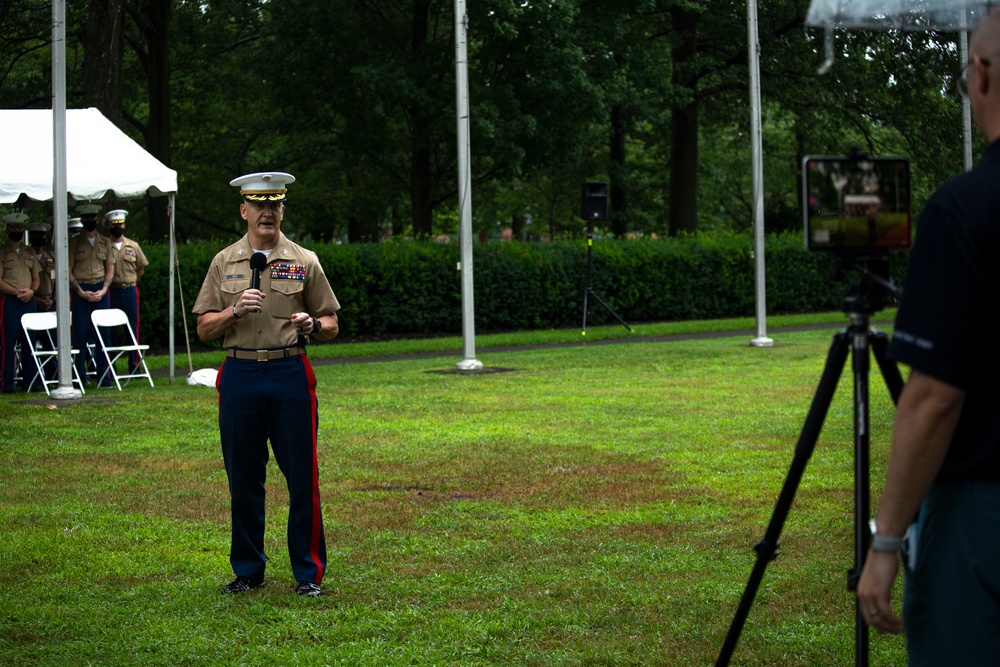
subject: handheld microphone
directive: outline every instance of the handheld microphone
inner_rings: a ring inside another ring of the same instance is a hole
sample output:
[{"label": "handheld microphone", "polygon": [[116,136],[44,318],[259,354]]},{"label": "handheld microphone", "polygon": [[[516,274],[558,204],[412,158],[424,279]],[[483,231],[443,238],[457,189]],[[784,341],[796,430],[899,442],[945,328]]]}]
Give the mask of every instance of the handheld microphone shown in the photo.
[{"label": "handheld microphone", "polygon": [[251,282],[250,289],[260,290],[260,271],[266,267],[267,263],[267,258],[263,253],[255,252],[250,259],[251,277]]}]

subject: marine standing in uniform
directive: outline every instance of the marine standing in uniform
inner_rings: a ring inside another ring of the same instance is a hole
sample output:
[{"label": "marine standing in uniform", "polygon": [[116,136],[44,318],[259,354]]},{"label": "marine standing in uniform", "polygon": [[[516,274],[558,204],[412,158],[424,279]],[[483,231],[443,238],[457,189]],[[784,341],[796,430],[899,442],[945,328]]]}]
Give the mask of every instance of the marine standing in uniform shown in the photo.
[{"label": "marine standing in uniform", "polygon": [[[138,283],[148,265],[148,261],[138,243],[124,236],[126,218],[129,211],[117,209],[107,213],[105,217],[109,223],[109,233],[112,243],[112,252],[115,258],[115,271],[110,288],[110,307],[120,309],[125,312],[137,341],[141,342],[139,329],[140,319],[140,298]],[[138,353],[131,353],[129,361],[129,373],[135,372],[140,360]]]},{"label": "marine standing in uniform", "polygon": [[49,244],[48,234],[51,229],[50,224],[32,222],[27,225],[28,241],[39,267],[39,286],[35,294],[36,307],[38,312],[47,312],[53,309],[54,303],[55,260],[53,251]]},{"label": "marine standing in uniform", "polygon": [[[306,339],[329,340],[337,335],[339,305],[316,255],[287,239],[281,232],[287,188],[296,179],[288,173],[254,173],[232,180],[231,185],[241,187],[240,215],[247,223],[247,233],[241,240],[218,253],[211,264],[192,311],[198,315],[197,333],[205,341],[221,337],[228,352],[218,376],[220,436],[231,497],[232,535],[230,561],[236,577],[222,592],[239,593],[264,586],[265,481],[269,442],[288,486],[290,507],[286,539],[298,595],[319,596],[326,565],[326,548],[319,494],[319,480],[316,444],[318,417],[315,374],[305,352]],[[259,274],[259,290],[250,287],[255,274]]]},{"label": "marine standing in uniform", "polygon": [[[25,336],[21,324],[21,315],[36,312],[34,296],[39,284],[39,269],[31,249],[22,242],[27,215],[19,212],[3,216],[8,238],[2,248],[2,261],[0,265],[0,358],[0,385],[3,393],[13,393],[15,389],[15,349],[17,342],[21,341],[22,355],[29,354],[29,342]],[[22,372],[21,387],[27,388],[29,380]]]},{"label": "marine standing in uniform", "polygon": [[[26,227],[28,234],[28,241],[39,267],[39,286],[35,294],[35,304],[38,312],[51,312],[54,308],[55,259],[53,251],[49,244],[49,239],[48,235],[52,226],[46,223],[31,222]],[[36,342],[43,350],[50,351],[54,349],[54,343],[47,335],[40,335]],[[57,370],[57,362],[53,361],[45,366],[46,380],[52,380],[56,378]]]},{"label": "marine standing in uniform", "polygon": [[[96,340],[91,317],[92,311],[111,307],[108,291],[114,275],[115,261],[110,240],[105,236],[97,232],[99,206],[94,204],[84,204],[77,207],[84,230],[80,235],[69,240],[68,255],[72,318],[72,347],[81,351],[74,360],[81,380],[86,378],[86,353],[88,340]],[[95,355],[95,365],[98,380],[102,386],[111,386],[110,378],[104,377],[108,370],[106,357],[98,351]]]}]

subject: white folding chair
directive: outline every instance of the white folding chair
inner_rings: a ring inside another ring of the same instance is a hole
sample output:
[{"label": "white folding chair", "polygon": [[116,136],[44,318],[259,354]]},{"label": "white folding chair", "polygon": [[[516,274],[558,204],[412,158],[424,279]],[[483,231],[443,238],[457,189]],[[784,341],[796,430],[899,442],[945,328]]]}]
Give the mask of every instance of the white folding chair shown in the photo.
[{"label": "white folding chair", "polygon": [[84,366],[86,375],[90,378],[93,377],[96,381],[96,368],[97,352],[95,342],[86,342],[86,348]]},{"label": "white folding chair", "polygon": [[[125,312],[120,309],[95,309],[90,316],[97,332],[98,344],[107,361],[109,373],[114,380],[117,387],[121,392],[121,380],[126,380],[126,384],[133,378],[145,377],[149,381],[151,388],[154,384],[145,361],[144,354],[149,349],[148,345],[138,343]],[[124,355],[127,373],[118,373],[114,364]],[[126,345],[112,345],[116,335],[123,335],[127,331]],[[132,372],[130,355],[138,354],[138,363]],[[109,336],[106,341],[102,328]],[[103,376],[98,379],[98,384],[104,380]]]},{"label": "white folding chair", "polygon": [[[28,351],[22,350],[21,358],[23,363],[29,354],[33,359],[37,373],[29,384],[28,391],[33,387],[35,381],[40,379],[46,394],[50,394],[49,385],[58,385],[59,379],[49,380],[45,379],[45,371],[54,369],[57,363],[58,353],[56,342],[53,336],[57,326],[57,316],[54,311],[23,314],[21,318],[22,327],[29,342]],[[78,374],[72,358],[80,351],[73,349],[71,353],[70,365],[72,369],[73,382],[78,385],[81,392],[85,393],[84,386]],[[47,349],[39,349],[35,342],[39,338],[43,337],[48,341]],[[22,374],[30,372],[26,363],[22,364]]]}]

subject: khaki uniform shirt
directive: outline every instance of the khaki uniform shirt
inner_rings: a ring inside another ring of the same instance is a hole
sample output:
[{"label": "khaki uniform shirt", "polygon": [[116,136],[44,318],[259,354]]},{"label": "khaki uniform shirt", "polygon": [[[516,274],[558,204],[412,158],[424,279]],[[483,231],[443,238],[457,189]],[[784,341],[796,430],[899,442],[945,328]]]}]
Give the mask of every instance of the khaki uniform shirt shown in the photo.
[{"label": "khaki uniform shirt", "polygon": [[6,243],[2,247],[2,264],[0,264],[0,278],[16,289],[31,288],[33,276],[39,273],[39,267],[32,249],[20,242],[15,250],[9,250]]},{"label": "khaki uniform shirt", "polygon": [[40,278],[38,290],[36,292],[36,297],[49,299],[54,298],[55,264],[53,251],[45,246],[40,253],[36,253],[32,250],[40,270]]},{"label": "khaki uniform shirt", "polygon": [[96,283],[103,282],[106,274],[105,264],[110,256],[112,265],[115,261],[110,239],[99,233],[94,238],[94,243],[92,247],[88,239],[83,233],[69,240],[68,256],[69,260],[69,271],[78,283]]},{"label": "khaki uniform shirt", "polygon": [[111,252],[115,259],[115,273],[111,283],[113,287],[134,286],[138,281],[137,271],[148,266],[148,262],[138,243],[123,236],[121,240],[122,244],[120,249],[115,247],[116,242],[111,239]]},{"label": "khaki uniform shirt", "polygon": [[[280,234],[277,244],[268,256],[268,265],[261,271],[260,289],[265,295],[262,312],[249,314],[236,321],[224,335],[223,348],[270,349],[297,346],[300,338],[290,320],[292,313],[305,312],[315,317],[334,314],[340,307],[316,254],[288,240],[284,234]],[[192,311],[196,315],[230,310],[237,301],[241,293],[250,287],[251,279],[250,258],[254,252],[246,236],[241,240],[218,253],[211,264]]]}]

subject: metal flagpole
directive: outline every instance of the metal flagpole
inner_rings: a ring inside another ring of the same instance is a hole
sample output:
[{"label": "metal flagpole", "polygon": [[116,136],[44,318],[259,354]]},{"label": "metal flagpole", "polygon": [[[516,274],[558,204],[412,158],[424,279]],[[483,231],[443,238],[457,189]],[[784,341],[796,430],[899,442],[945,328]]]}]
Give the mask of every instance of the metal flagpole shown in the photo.
[{"label": "metal flagpole", "polygon": [[71,350],[69,292],[67,197],[68,190],[66,136],[66,59],[65,0],[53,0],[52,9],[52,43],[53,133],[54,163],[53,170],[53,240],[56,268],[56,283],[54,287],[57,320],[58,386],[50,393],[53,399],[74,399],[82,397],[82,392],[74,388],[72,381],[72,354]]},{"label": "metal flagpole", "polygon": [[755,279],[757,336],[749,342],[754,347],[771,347],[774,341],[766,336],[766,290],[765,267],[764,224],[762,143],[760,85],[759,80],[759,48],[756,0],[747,0],[748,49],[751,111],[751,147],[753,212]]},{"label": "metal flagpole", "polygon": [[[962,96],[961,102],[963,127],[962,131],[963,137],[963,149],[964,167],[965,171],[969,171],[973,168],[971,106],[968,97]],[[963,30],[959,34],[960,58],[963,64],[968,63],[968,32]]]},{"label": "metal flagpole", "polygon": [[467,55],[468,18],[465,0],[455,0],[456,80],[458,183],[458,199],[460,219],[460,260],[462,307],[463,359],[457,364],[458,370],[480,370],[484,365],[475,358],[474,307],[471,215],[471,181]]}]

